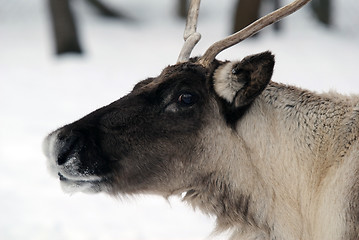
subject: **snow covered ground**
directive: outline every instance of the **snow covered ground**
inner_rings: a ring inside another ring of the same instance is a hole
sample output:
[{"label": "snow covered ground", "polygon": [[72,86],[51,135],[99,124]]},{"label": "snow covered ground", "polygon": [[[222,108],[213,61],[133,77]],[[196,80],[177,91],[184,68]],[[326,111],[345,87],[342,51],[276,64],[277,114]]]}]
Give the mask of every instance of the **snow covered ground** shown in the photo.
[{"label": "snow covered ground", "polygon": [[[162,198],[151,196],[143,196],[127,199],[114,199],[102,194],[92,195],[80,194],[68,195],[63,193],[57,180],[48,174],[41,146],[43,138],[51,131],[119,98],[130,91],[137,81],[159,74],[162,68],[175,62],[182,44],[184,22],[174,17],[175,1],[165,0],[127,0],[110,2],[113,6],[121,7],[138,20],[132,24],[97,18],[82,1],[74,1],[86,54],[82,57],[74,56],[54,57],[51,50],[50,27],[45,0],[0,0],[0,233],[0,239],[9,240],[67,239],[72,240],[119,239],[123,240],[178,239],[194,240],[208,238],[214,225],[214,219],[194,211],[176,198],[170,199],[170,204]],[[270,50],[277,56],[273,80],[299,86],[317,91],[325,91],[333,89],[346,94],[359,93],[358,61],[359,51],[359,40],[358,31],[348,31],[337,21],[334,30],[330,30],[312,21],[308,7],[283,21],[283,31],[275,34],[270,28],[262,33],[259,38],[245,41],[239,45],[220,54],[219,59],[240,59],[249,54]],[[198,30],[202,33],[202,40],[194,51],[194,55],[202,53],[212,43],[229,33],[234,0],[223,0],[219,5],[217,0],[202,1]],[[358,2],[337,0],[335,10],[336,16],[345,16],[342,11],[350,3],[358,7]],[[352,16],[355,27],[359,28],[357,14]]]}]

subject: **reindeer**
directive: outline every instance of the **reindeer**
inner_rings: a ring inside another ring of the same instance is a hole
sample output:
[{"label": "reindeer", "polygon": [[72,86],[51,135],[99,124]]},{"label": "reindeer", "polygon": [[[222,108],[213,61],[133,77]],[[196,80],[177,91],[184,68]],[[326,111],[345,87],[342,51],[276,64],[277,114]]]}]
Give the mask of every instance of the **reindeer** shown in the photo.
[{"label": "reindeer", "polygon": [[166,67],[158,77],[149,78],[138,83],[129,94],[116,101],[89,114],[81,119],[52,132],[44,141],[44,149],[51,172],[59,178],[64,190],[91,192],[105,192],[111,195],[144,193],[165,196],[177,195],[194,207],[217,217],[217,230],[229,230],[233,232],[231,239],[292,240],[358,240],[359,234],[359,95],[346,96],[335,93],[320,94],[270,81],[275,61],[272,53],[266,52],[246,57],[240,61],[221,61],[214,58],[218,53],[252,35],[268,25],[290,14],[305,4],[310,0],[298,0],[264,17],[241,31],[214,44],[200,57],[190,59],[190,53],[201,36],[196,31],[199,1],[192,1],[185,31],[185,43],[176,64]]}]

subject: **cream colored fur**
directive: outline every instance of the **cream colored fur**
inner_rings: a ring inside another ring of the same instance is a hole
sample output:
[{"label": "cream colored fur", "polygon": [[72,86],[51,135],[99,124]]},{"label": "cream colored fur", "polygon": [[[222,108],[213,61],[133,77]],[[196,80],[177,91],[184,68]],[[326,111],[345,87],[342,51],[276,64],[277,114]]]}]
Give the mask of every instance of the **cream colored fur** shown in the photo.
[{"label": "cream colored fur", "polygon": [[[215,208],[217,199],[209,193],[201,192],[206,196],[184,198],[189,202],[206,212],[217,215],[220,229],[233,229],[232,239],[321,240],[336,240],[345,239],[348,224],[357,224],[349,222],[347,210],[351,197],[352,186],[358,181],[359,163],[359,96],[349,97],[331,93],[321,95],[271,82],[254,102],[246,114],[239,120],[235,129],[228,128],[219,113],[211,119],[207,130],[203,134],[200,149],[207,148],[203,157],[203,167],[209,172],[215,173],[216,177],[228,185],[232,196],[250,195],[248,210],[251,215],[247,219],[221,216]],[[203,198],[212,203],[208,204]]]},{"label": "cream colored fur", "polygon": [[227,63],[222,65],[218,67],[214,74],[214,79],[216,79],[216,81],[214,81],[214,87],[215,91],[219,94],[219,96],[223,98],[229,102],[233,101],[235,96],[239,89],[241,89],[244,85],[244,83],[236,81],[236,78],[232,73],[233,66],[239,62],[229,62]]}]

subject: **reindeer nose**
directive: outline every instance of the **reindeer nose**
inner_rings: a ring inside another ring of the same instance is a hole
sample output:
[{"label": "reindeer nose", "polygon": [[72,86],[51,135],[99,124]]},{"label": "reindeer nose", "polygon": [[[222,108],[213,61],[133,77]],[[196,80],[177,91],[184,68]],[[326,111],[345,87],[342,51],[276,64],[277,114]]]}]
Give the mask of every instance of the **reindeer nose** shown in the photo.
[{"label": "reindeer nose", "polygon": [[79,152],[81,148],[81,137],[77,134],[72,132],[67,135],[59,135],[58,139],[60,143],[60,148],[58,153],[57,160],[58,165],[62,165],[65,164],[70,158],[75,156],[75,154]]}]

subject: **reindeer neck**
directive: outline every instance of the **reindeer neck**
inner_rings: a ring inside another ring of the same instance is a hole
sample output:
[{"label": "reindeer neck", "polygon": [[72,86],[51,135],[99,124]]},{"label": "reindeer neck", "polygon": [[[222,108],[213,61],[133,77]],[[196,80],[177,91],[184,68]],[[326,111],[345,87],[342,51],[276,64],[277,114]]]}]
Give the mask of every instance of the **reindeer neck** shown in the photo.
[{"label": "reindeer neck", "polygon": [[[332,167],[336,165],[337,157],[342,145],[346,145],[345,141],[338,142],[335,135],[347,140],[347,135],[343,134],[355,106],[354,99],[336,94],[318,94],[297,88],[271,82],[263,92],[255,101],[248,111],[238,123],[237,128],[238,135],[242,138],[250,156],[251,162],[258,170],[258,174],[264,181],[269,189],[276,189],[272,196],[276,196],[272,203],[270,215],[277,218],[277,224],[292,224],[296,226],[310,218],[311,210],[315,210],[315,199],[321,187],[321,183]],[[311,230],[308,226],[298,226],[298,236],[310,236],[310,232],[306,232],[302,229]],[[281,216],[275,209],[284,209],[291,218],[287,218],[280,223]],[[296,236],[295,232],[287,235]],[[349,138],[353,140],[354,136]]]},{"label": "reindeer neck", "polygon": [[[255,101],[251,107],[238,124],[237,130],[249,149],[254,163],[262,167],[259,169],[266,169],[265,175],[272,179],[277,176],[276,169],[280,168],[281,176],[276,181],[292,183],[294,178],[299,181],[302,179],[314,179],[308,178],[302,178],[301,174],[310,174],[310,172],[324,171],[332,165],[335,158],[338,154],[339,147],[335,136],[339,136],[354,106],[353,100],[338,94],[318,94],[297,88],[272,82]],[[269,168],[263,168],[264,163]],[[319,184],[315,181],[310,184]],[[290,170],[295,168],[295,172]]]},{"label": "reindeer neck", "polygon": [[338,146],[335,146],[335,139],[343,129],[343,127],[349,120],[351,113],[356,104],[354,99],[335,93],[319,94],[298,88],[277,83],[271,82],[260,97],[256,102],[261,114],[261,118],[266,118],[267,127],[273,129],[267,133],[275,136],[277,140],[271,144],[274,144],[282,142],[283,146],[291,144],[295,147],[295,152],[302,151],[300,158],[303,157],[304,152],[317,160],[325,158],[327,160],[337,156],[337,152]]},{"label": "reindeer neck", "polygon": [[[349,120],[358,118],[351,117],[355,103],[349,98],[338,95],[321,95],[300,89],[272,82],[256,100],[238,122],[235,132],[220,125],[219,121],[215,121],[215,127],[210,125],[209,129],[221,129],[210,134],[206,133],[201,147],[210,146],[205,162],[212,160],[216,164],[206,164],[215,168],[207,170],[207,176],[199,176],[192,188],[188,191],[184,200],[205,212],[217,216],[217,221],[220,229],[234,227],[236,236],[249,239],[254,236],[269,236],[279,239],[311,239],[310,227],[301,225],[309,222],[310,214],[317,208],[315,204],[315,195],[320,185],[322,178],[334,163],[331,156],[336,153],[336,142],[334,136],[340,132]],[[280,229],[285,225],[298,227],[287,231],[275,232],[272,228]],[[354,112],[358,116],[359,111]]]}]

